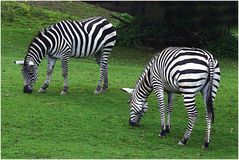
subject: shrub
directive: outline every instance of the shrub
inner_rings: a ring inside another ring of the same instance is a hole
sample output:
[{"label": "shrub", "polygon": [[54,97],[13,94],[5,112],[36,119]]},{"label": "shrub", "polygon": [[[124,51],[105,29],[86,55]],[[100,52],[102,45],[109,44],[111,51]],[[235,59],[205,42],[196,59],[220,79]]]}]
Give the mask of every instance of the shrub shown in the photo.
[{"label": "shrub", "polygon": [[224,57],[237,58],[238,56],[238,38],[232,35],[232,34],[228,34],[221,37],[216,40],[209,43],[207,47],[206,45],[206,49],[212,53],[216,57]]}]

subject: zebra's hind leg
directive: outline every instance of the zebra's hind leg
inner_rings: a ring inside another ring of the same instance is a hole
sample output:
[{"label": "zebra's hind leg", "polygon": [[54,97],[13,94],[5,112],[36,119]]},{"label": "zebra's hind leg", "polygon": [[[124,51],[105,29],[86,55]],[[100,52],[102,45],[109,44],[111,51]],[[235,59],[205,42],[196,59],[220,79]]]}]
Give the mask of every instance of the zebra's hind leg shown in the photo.
[{"label": "zebra's hind leg", "polygon": [[[109,55],[111,51],[111,49],[104,48],[102,52],[99,52],[103,54],[95,54],[96,61],[100,66],[100,78],[98,82],[98,84],[94,93],[95,94],[103,93],[107,90],[108,86],[108,63],[107,65]],[[103,85],[102,87],[102,83],[103,81]]]},{"label": "zebra's hind leg", "polygon": [[183,137],[179,142],[178,144],[180,145],[184,145],[186,144],[188,139],[189,139],[195,122],[198,114],[195,103],[195,94],[183,94],[184,102],[188,115],[189,122],[188,123],[187,129]]},{"label": "zebra's hind leg", "polygon": [[[101,67],[100,72],[100,78],[98,82],[98,84],[94,93],[97,94],[101,93],[105,93],[108,87],[108,68],[107,64],[103,65],[99,65],[101,66],[100,69]],[[102,86],[102,82],[104,82],[103,84],[103,88]]]},{"label": "zebra's hind leg", "polygon": [[103,71],[103,77],[104,81],[103,86],[101,92],[104,93],[105,93],[108,87],[108,65],[106,64]]},{"label": "zebra's hind leg", "polygon": [[101,92],[102,88],[103,72],[103,68],[101,63],[100,65],[100,79],[98,80],[98,84],[95,90],[94,94],[99,94]]},{"label": "zebra's hind leg", "polygon": [[167,119],[166,130],[166,134],[169,133],[170,133],[171,123],[171,119],[172,105],[173,97],[173,93],[169,92],[168,93],[168,98],[167,113]]},{"label": "zebra's hind leg", "polygon": [[101,62],[101,57],[100,53],[102,52],[97,52],[96,54],[95,52],[95,56],[94,54],[96,62],[100,67],[100,78],[98,82],[98,84],[94,92],[94,94],[99,94],[101,90],[102,86],[101,88],[102,82],[102,71],[103,73],[102,69],[101,65],[102,67]]},{"label": "zebra's hind leg", "polygon": [[46,79],[43,85],[38,91],[40,93],[45,93],[47,88],[48,88],[50,82],[54,67],[54,65],[56,61],[56,59],[48,56],[48,61],[47,74]]}]

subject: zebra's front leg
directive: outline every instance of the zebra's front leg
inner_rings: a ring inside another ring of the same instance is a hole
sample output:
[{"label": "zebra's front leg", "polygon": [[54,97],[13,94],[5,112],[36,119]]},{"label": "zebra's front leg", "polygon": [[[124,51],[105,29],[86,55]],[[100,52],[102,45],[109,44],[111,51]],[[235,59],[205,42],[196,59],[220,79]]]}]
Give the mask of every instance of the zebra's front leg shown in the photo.
[{"label": "zebra's front leg", "polygon": [[168,93],[168,99],[167,114],[167,120],[166,129],[166,133],[170,133],[171,123],[171,117],[172,107],[173,97],[173,93],[169,92]]},{"label": "zebra's front leg", "polygon": [[[166,135],[166,131],[165,118],[165,114],[164,99],[164,91],[163,87],[160,81],[161,80],[154,80],[154,79],[153,77],[153,81],[156,81],[152,83],[155,85],[153,86],[154,90],[154,92],[158,100],[159,109],[161,121],[161,130],[159,134],[159,137],[165,137]],[[158,83],[159,81],[160,83]]]},{"label": "zebra's front leg", "polygon": [[161,90],[158,94],[160,95],[156,97],[158,97],[159,108],[161,120],[161,130],[159,134],[159,137],[163,137],[162,138],[166,136],[167,131],[165,123],[165,114],[164,99],[164,95],[163,97],[164,92],[162,91]]},{"label": "zebra's front leg", "polygon": [[45,93],[47,88],[48,88],[50,82],[54,67],[54,65],[56,61],[56,59],[51,57],[48,57],[48,63],[47,72],[46,79],[43,85],[38,91],[40,93]]},{"label": "zebra's front leg", "polygon": [[62,61],[62,73],[64,80],[64,86],[62,92],[61,90],[61,95],[66,95],[68,90],[68,62],[69,58],[67,57],[65,58],[63,58]]},{"label": "zebra's front leg", "polygon": [[183,137],[179,142],[178,144],[181,145],[186,145],[188,139],[189,139],[194,125],[198,114],[195,103],[195,94],[193,95],[183,95],[184,97],[184,102],[188,115],[189,123],[188,121],[187,129]]}]

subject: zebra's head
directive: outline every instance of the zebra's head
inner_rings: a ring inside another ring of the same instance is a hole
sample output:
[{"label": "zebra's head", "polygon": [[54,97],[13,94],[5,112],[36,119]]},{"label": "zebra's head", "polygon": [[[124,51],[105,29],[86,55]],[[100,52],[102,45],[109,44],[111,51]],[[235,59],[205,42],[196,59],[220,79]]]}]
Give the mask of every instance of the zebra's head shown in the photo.
[{"label": "zebra's head", "polygon": [[131,94],[129,101],[130,111],[129,125],[132,126],[139,126],[139,123],[142,118],[144,114],[147,110],[148,109],[148,105],[147,101],[142,99],[140,100],[132,93],[134,93],[134,89],[126,88],[122,88],[123,91]]},{"label": "zebra's head", "polygon": [[38,73],[38,67],[33,61],[29,60],[24,60],[26,61],[14,61],[15,64],[23,65],[22,72],[24,80],[24,83],[23,92],[28,93],[32,93],[32,88],[35,83],[37,79]]},{"label": "zebra's head", "polygon": [[129,125],[132,126],[139,126],[139,123],[143,116],[146,111],[147,111],[148,105],[147,101],[140,101],[133,99],[132,99],[130,103],[130,112]]}]

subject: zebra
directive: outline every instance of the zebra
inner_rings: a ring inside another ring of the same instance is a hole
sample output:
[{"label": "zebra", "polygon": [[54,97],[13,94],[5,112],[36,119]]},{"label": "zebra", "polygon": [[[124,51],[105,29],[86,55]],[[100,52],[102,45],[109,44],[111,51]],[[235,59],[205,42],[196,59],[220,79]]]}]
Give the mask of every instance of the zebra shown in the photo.
[{"label": "zebra", "polygon": [[[136,84],[134,89],[126,88],[122,88],[123,91],[131,93],[130,102],[130,112],[129,125],[134,126],[139,126],[139,122],[148,108],[147,97],[151,94],[152,90],[156,96],[158,101],[161,120],[161,130],[159,134],[160,137],[165,137],[168,132],[169,134],[171,125],[170,121],[172,109],[172,103],[174,92],[183,95],[184,104],[188,114],[188,120],[189,120],[185,134],[178,144],[181,145],[185,145],[190,136],[196,119],[198,114],[195,102],[196,93],[200,91],[204,99],[206,114],[206,134],[203,147],[208,149],[210,137],[211,125],[214,120],[214,114],[213,103],[219,86],[220,78],[220,70],[218,61],[207,51],[198,48],[178,47],[168,47],[157,54],[151,59]],[[167,107],[164,107],[164,92],[166,92],[168,96],[168,102]],[[165,114],[167,114],[167,123],[166,121]]]},{"label": "zebra", "polygon": [[27,93],[32,93],[32,88],[36,81],[38,76],[38,67],[43,57],[47,57],[48,63],[46,79],[44,83],[38,92],[45,93],[49,85],[53,71],[55,63],[57,59],[61,59],[62,67],[62,73],[64,80],[64,86],[61,92],[61,95],[66,95],[68,88],[68,82],[67,78],[68,72],[68,62],[70,57],[80,58],[89,56],[94,54],[96,59],[97,64],[99,64],[100,68],[100,78],[94,94],[105,92],[108,87],[108,58],[115,44],[116,40],[116,31],[113,26],[106,18],[102,17],[92,17],[87,19],[80,21],[63,20],[46,28],[39,32],[37,36],[33,39],[28,48],[28,51],[25,57],[24,61],[13,61],[17,64],[23,65],[22,72],[24,79],[24,86],[23,91]]}]

